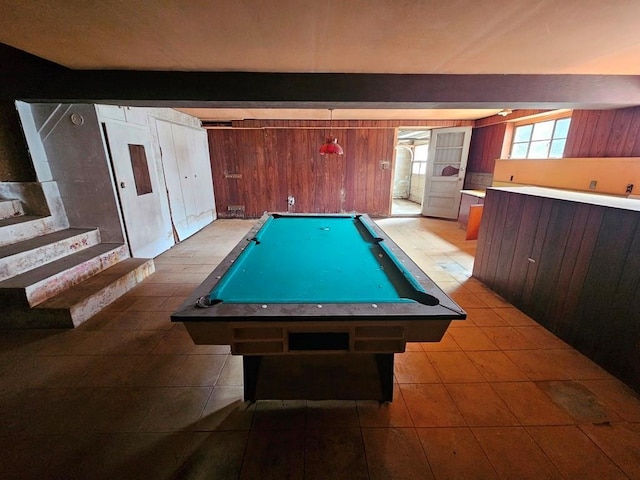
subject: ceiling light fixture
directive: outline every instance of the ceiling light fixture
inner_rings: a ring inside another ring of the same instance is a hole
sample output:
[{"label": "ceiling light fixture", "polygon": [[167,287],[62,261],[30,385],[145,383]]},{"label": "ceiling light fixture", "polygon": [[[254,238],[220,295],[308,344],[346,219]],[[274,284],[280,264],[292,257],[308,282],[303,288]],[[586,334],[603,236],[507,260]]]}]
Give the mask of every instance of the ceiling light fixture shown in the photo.
[{"label": "ceiling light fixture", "polygon": [[344,154],[343,148],[337,143],[337,138],[333,136],[332,131],[332,115],[333,109],[329,109],[330,113],[330,131],[329,135],[326,139],[325,143],[321,147],[319,151],[321,155],[329,155],[333,154],[342,155]]},{"label": "ceiling light fixture", "polygon": [[514,112],[510,109],[504,109],[497,113],[497,115],[502,116],[507,116],[513,113]]}]

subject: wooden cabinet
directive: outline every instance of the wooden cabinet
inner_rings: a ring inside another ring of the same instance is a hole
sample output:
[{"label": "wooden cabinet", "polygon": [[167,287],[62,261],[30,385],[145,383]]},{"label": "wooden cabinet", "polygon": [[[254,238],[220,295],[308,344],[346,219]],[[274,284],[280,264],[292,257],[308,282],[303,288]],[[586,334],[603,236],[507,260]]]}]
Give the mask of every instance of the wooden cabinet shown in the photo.
[{"label": "wooden cabinet", "polygon": [[636,389],[640,391],[640,201],[531,187],[487,189],[473,273],[476,278],[545,327]]},{"label": "wooden cabinet", "polygon": [[472,205],[482,205],[484,201],[485,192],[477,190],[461,190],[461,200],[458,217],[458,222],[463,229],[466,229],[469,218],[470,209]]}]

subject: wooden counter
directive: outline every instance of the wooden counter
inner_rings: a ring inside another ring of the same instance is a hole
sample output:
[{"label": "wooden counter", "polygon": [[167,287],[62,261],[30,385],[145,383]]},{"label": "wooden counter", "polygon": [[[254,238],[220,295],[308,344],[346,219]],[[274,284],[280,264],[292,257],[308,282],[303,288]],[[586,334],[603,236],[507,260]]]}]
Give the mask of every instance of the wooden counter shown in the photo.
[{"label": "wooden counter", "polygon": [[476,278],[548,329],[640,392],[640,200],[535,187],[505,187],[487,189],[473,272]]},{"label": "wooden counter", "polygon": [[470,208],[473,205],[483,204],[485,195],[485,191],[479,190],[461,190],[461,200],[458,218],[458,221],[462,229],[466,229],[468,221]]}]

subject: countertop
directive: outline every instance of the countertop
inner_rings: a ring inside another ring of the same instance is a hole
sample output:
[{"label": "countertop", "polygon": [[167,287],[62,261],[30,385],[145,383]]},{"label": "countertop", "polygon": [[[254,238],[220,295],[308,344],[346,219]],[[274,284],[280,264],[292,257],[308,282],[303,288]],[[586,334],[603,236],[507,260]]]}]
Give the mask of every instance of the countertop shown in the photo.
[{"label": "countertop", "polygon": [[568,201],[627,210],[640,211],[640,199],[614,196],[594,193],[579,192],[567,190],[540,187],[526,186],[520,186],[518,187],[488,187],[492,190],[502,191],[527,195]]},{"label": "countertop", "polygon": [[486,193],[484,190],[461,190],[461,193],[467,195],[474,196],[480,198],[484,198]]}]

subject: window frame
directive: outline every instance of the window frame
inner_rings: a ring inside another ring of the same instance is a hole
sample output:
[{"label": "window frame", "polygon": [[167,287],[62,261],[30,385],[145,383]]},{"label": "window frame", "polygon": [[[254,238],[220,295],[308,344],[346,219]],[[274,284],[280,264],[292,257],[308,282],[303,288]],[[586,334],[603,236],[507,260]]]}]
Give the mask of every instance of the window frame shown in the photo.
[{"label": "window frame", "polygon": [[[569,133],[571,118],[571,113],[564,113],[560,115],[543,116],[534,119],[532,118],[524,119],[519,121],[513,122],[513,129],[510,142],[508,158],[515,160],[542,159],[555,159],[564,158],[564,151]],[[553,121],[553,126],[550,137],[543,140],[548,141],[546,156],[536,156],[530,157],[531,144],[535,142],[532,139],[535,124]],[[520,127],[528,126],[532,126],[531,134],[526,142],[516,142],[516,130]],[[565,119],[569,119],[569,126],[566,137],[555,137],[557,126],[557,122]],[[559,157],[555,156],[549,156],[554,140],[564,139],[564,145],[562,153]],[[523,157],[513,157],[514,146],[523,144],[527,144],[527,154]]]},{"label": "window frame", "polygon": [[[421,141],[413,143],[413,147],[414,149],[412,161],[411,168],[412,175],[427,175],[427,170],[428,156],[429,150],[428,152],[429,141]],[[425,146],[427,147],[427,154],[425,160],[416,160],[416,148]],[[417,166],[418,172],[415,171]]]}]

